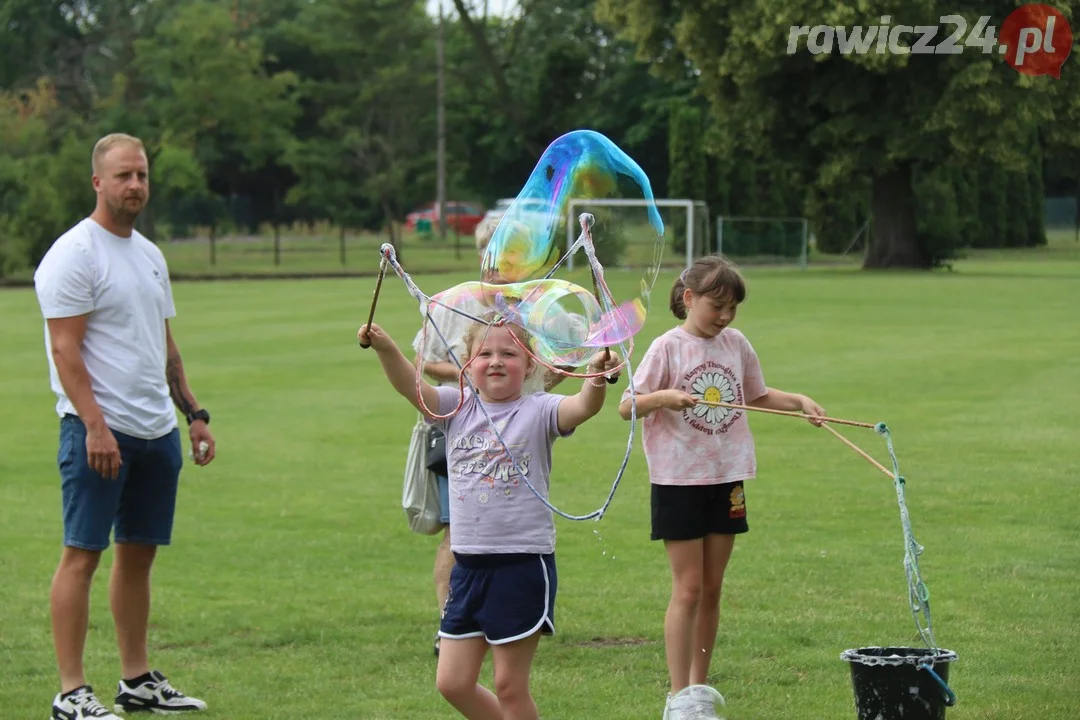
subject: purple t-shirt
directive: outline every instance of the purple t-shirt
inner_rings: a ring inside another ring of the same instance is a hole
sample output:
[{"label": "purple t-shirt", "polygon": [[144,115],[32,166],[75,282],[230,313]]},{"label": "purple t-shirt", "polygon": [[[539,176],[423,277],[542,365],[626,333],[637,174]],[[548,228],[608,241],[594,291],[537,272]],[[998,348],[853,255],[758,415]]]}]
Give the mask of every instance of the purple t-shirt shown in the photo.
[{"label": "purple t-shirt", "polygon": [[[449,478],[451,542],[453,551],[461,554],[554,553],[555,535],[553,514],[525,483],[522,474],[544,498],[548,499],[552,445],[560,435],[557,421],[559,404],[565,396],[541,392],[525,395],[512,402],[484,403],[467,387],[462,407],[453,417],[433,423],[446,434]],[[457,387],[438,387],[440,416],[452,412],[462,397]],[[505,442],[505,447],[496,435],[493,424]]]}]

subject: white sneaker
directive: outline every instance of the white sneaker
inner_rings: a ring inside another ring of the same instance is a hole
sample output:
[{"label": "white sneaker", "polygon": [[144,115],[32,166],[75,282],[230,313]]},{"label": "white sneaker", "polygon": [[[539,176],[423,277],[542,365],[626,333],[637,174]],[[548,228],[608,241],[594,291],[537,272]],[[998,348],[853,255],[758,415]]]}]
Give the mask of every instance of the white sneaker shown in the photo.
[{"label": "white sneaker", "polygon": [[91,718],[95,720],[122,720],[106,709],[95,696],[90,686],[85,685],[65,695],[59,693],[55,698],[52,705],[51,720],[85,720]]},{"label": "white sneaker", "polygon": [[115,713],[136,712],[150,712],[156,714],[168,715],[207,710],[207,704],[201,700],[190,697],[172,687],[164,676],[158,671],[154,670],[149,674],[149,678],[132,686],[122,679],[119,683],[114,708]]},{"label": "white sneaker", "polygon": [[685,688],[673,696],[669,694],[665,708],[663,720],[724,720],[722,716],[716,714],[716,705],[725,706],[725,701],[722,695],[713,688],[705,685],[695,685]]}]

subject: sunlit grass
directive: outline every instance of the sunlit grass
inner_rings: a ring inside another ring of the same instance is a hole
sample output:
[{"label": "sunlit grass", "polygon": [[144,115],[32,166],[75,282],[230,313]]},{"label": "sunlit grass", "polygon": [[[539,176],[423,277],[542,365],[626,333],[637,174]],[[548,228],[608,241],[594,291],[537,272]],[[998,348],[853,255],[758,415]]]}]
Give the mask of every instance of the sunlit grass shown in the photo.
[{"label": "sunlit grass", "polygon": [[[435,689],[431,642],[437,620],[430,574],[436,539],[409,533],[400,506],[403,455],[415,412],[387,387],[374,354],[356,347],[355,330],[366,317],[374,280],[370,278],[174,284],[179,316],[173,324],[195,391],[212,413],[220,458],[208,469],[185,466],[174,546],[162,552],[157,568],[151,647],[153,663],[212,706],[208,717],[242,719],[456,717]],[[959,260],[950,274],[748,269],[750,293],[737,322],[760,354],[768,384],[811,394],[834,416],[890,425],[907,485],[907,499],[940,644],[959,653],[950,681],[960,700],[948,717],[1023,720],[1072,720],[1080,703],[1080,492],[1075,409],[1080,403],[1080,323],[1076,322],[1080,261],[1045,258],[1057,246],[1018,260]],[[754,415],[760,475],[747,489],[751,532],[739,540],[729,569],[712,680],[728,698],[732,720],[855,718],[844,649],[875,644],[919,644],[905,600],[902,537],[895,491],[887,478],[823,431],[797,420]],[[545,718],[659,718],[667,682],[661,637],[670,579],[662,547],[649,541],[648,482],[639,438],[613,504],[601,523],[558,521],[558,635],[541,642],[533,686]],[[42,326],[32,289],[0,291],[0,407],[0,636],[0,716],[42,719],[57,685],[46,602],[61,537],[59,485],[55,463],[57,429],[42,340]],[[552,501],[572,514],[598,507],[612,483],[627,442],[628,425],[617,417],[614,396],[601,415],[556,445]],[[107,552],[94,592],[87,660],[90,681],[107,697],[119,673],[106,593]],[[404,345],[419,326],[415,303],[393,276],[385,281],[376,318]],[[675,323],[659,300],[638,340],[637,360],[649,340]],[[422,289],[436,290],[476,276],[469,272],[415,276]],[[870,431],[843,429],[846,435],[884,462],[884,443]],[[632,288],[639,275],[612,270],[607,278],[617,291]],[[664,272],[655,293],[664,297],[675,274]]]}]

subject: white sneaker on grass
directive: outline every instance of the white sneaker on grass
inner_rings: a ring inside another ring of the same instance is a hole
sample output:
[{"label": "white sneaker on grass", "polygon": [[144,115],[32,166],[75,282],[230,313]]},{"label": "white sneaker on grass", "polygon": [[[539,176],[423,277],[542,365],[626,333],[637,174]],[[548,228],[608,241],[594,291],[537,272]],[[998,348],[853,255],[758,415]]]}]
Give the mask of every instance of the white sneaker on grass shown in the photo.
[{"label": "white sneaker on grass", "polygon": [[69,692],[58,694],[53,701],[52,707],[51,720],[121,720],[117,716],[107,710],[96,697],[88,684]]},{"label": "white sneaker on grass", "polygon": [[129,681],[121,680],[118,685],[114,709],[115,713],[138,712],[147,712],[164,715],[169,715],[206,710],[208,705],[201,700],[187,696],[170,685],[165,676],[158,671],[154,670],[147,674]]}]

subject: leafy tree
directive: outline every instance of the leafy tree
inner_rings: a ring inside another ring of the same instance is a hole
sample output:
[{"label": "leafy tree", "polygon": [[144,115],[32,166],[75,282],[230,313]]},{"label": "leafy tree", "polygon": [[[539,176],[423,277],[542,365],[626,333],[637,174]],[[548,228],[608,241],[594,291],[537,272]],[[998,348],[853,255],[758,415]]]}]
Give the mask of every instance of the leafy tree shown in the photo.
[{"label": "leafy tree", "polygon": [[1028,194],[1029,213],[1026,230],[1027,236],[1024,246],[1035,247],[1045,245],[1047,241],[1045,230],[1045,206],[1043,176],[1043,159],[1042,150],[1036,138],[1033,144],[1034,156],[1033,161],[1029,163],[1024,181]]},{"label": "leafy tree", "polygon": [[652,75],[647,65],[636,59],[633,45],[616,37],[614,31],[595,17],[595,0],[535,0],[521,5],[521,12],[508,18],[485,17],[476,7],[482,3],[454,0],[458,21],[447,39],[455,65],[467,70],[468,103],[477,110],[462,118],[455,107],[448,107],[449,125],[458,131],[452,146],[478,142],[485,152],[468,154],[468,183],[490,198],[512,196],[521,188],[545,148],[553,139],[573,129],[588,128],[605,134],[637,161],[650,177],[656,197],[671,195],[667,186],[668,164],[668,112],[674,100],[688,97],[693,83],[685,79],[675,83]]},{"label": "leafy tree", "polygon": [[979,246],[982,233],[982,224],[980,214],[980,189],[982,180],[977,163],[959,163],[951,168],[951,182],[955,193],[958,221],[957,234],[957,246],[966,248]]},{"label": "leafy tree", "polygon": [[937,248],[937,252],[943,257],[950,257],[961,233],[961,223],[954,176],[949,165],[941,165],[930,163],[923,163],[915,167],[914,182],[914,193],[919,211],[917,215],[917,233],[927,244]]},{"label": "leafy tree", "polygon": [[978,201],[980,226],[978,235],[974,238],[973,247],[990,248],[1004,247],[1007,234],[1008,218],[1006,176],[1001,167],[990,159],[984,159],[978,163],[979,173],[979,192]]},{"label": "leafy tree", "polygon": [[[668,191],[674,197],[701,200],[706,196],[707,174],[706,156],[701,147],[700,140],[704,131],[703,113],[698,107],[683,103],[673,103],[669,123],[669,143],[670,173],[668,179]],[[675,240],[673,248],[675,252],[685,252],[687,235],[686,218],[680,214],[672,218],[672,233]]]},{"label": "leafy tree", "polygon": [[409,0],[328,0],[306,6],[284,36],[295,46],[307,48],[311,61],[301,79],[300,94],[313,129],[290,146],[288,160],[300,181],[289,196],[292,202],[303,202],[339,217],[341,225],[361,218],[349,206],[376,210],[387,231],[390,242],[400,251],[398,222],[408,208],[425,198],[417,188],[416,178],[434,165],[434,91],[432,25],[420,2]]},{"label": "leafy tree", "polygon": [[680,73],[687,62],[699,73],[699,91],[710,100],[714,117],[743,126],[748,136],[773,146],[777,155],[796,160],[813,183],[833,187],[844,177],[863,177],[870,183],[870,201],[874,217],[872,241],[865,261],[867,267],[932,267],[948,257],[950,249],[918,231],[914,185],[917,164],[955,155],[961,158],[992,157],[1003,163],[1021,165],[1017,149],[1032,127],[1054,119],[1054,99],[1046,78],[1032,78],[1009,70],[996,54],[984,55],[969,46],[962,55],[859,54],[788,52],[790,26],[876,26],[885,15],[913,24],[937,25],[940,15],[962,12],[972,27],[978,15],[1000,15],[998,6],[988,2],[936,3],[929,0],[892,0],[876,6],[872,15],[851,4],[817,0],[742,0],[722,4],[708,0],[692,0],[660,6],[646,0],[600,0],[602,12],[639,45],[640,54],[661,70]]},{"label": "leafy tree", "polygon": [[704,131],[704,124],[701,110],[691,105],[680,103],[674,106],[671,112],[669,139],[670,171],[668,180],[669,192],[676,197],[700,200],[706,195],[706,168],[705,155],[701,147],[700,140]]},{"label": "leafy tree", "polygon": [[0,276],[38,262],[56,238],[92,209],[93,197],[90,187],[90,144],[84,127],[64,113],[58,103],[55,88],[42,79],[35,88],[17,93],[0,92]]},{"label": "leafy tree", "polygon": [[[271,210],[265,213],[277,228],[284,215],[282,206],[287,184],[277,169],[276,160],[285,150],[298,109],[292,91],[297,78],[290,72],[267,73],[261,38],[252,35],[229,9],[218,3],[195,0],[176,7],[149,37],[134,40],[131,80],[145,92],[142,100],[128,100],[128,78],[120,76],[114,102],[106,113],[131,110],[135,105],[154,164],[163,146],[188,150],[204,170],[206,185],[229,198],[243,193],[249,183],[269,180],[262,189],[271,200]],[[280,262],[280,239],[275,232],[275,260]]]}]

